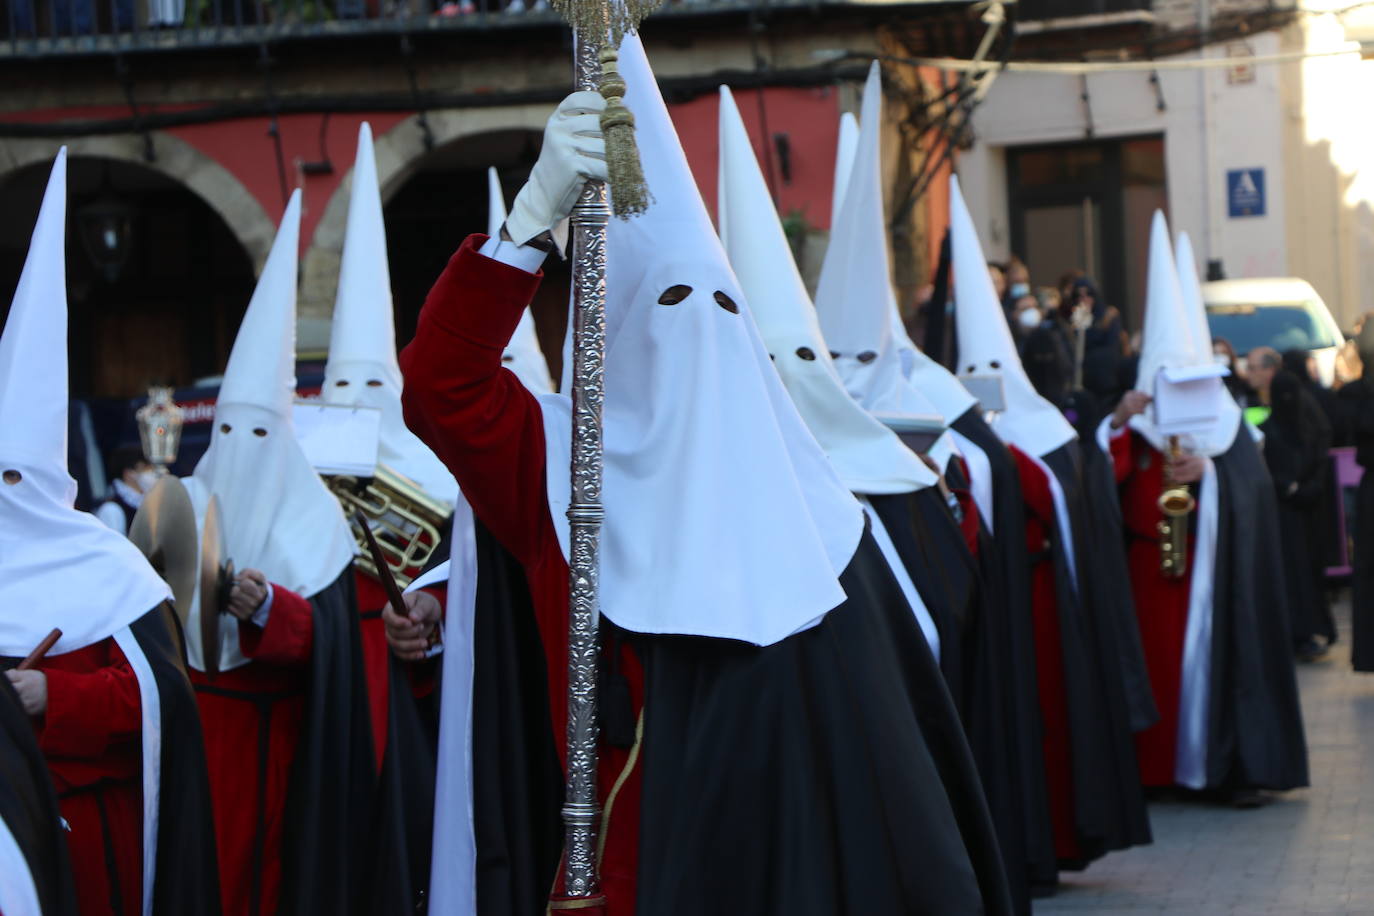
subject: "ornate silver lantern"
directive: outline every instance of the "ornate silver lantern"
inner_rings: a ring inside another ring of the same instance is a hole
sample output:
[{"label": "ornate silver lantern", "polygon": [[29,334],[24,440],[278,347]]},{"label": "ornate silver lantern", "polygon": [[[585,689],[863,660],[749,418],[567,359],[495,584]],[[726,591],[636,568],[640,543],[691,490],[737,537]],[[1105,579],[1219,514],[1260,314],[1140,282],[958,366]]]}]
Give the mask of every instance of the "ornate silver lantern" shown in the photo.
[{"label": "ornate silver lantern", "polygon": [[169,387],[150,387],[148,402],[136,412],[136,416],[143,453],[161,476],[167,473],[167,466],[176,461],[184,419],[182,410],[173,402],[173,389]]}]

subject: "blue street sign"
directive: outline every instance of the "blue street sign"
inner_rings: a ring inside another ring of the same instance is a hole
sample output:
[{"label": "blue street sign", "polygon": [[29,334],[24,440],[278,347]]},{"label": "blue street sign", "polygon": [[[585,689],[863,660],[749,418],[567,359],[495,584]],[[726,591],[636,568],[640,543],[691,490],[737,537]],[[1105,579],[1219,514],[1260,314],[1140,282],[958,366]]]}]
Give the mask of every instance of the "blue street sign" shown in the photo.
[{"label": "blue street sign", "polygon": [[1264,169],[1260,168],[1227,170],[1226,180],[1229,218],[1264,216],[1266,211]]}]

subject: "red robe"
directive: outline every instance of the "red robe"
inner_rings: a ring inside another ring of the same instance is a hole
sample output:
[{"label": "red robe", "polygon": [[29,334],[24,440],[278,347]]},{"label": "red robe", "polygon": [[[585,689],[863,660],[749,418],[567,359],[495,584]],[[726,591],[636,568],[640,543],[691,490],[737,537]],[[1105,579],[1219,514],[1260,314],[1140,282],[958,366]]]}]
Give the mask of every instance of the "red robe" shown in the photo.
[{"label": "red robe", "polygon": [[[450,469],[479,519],[522,566],[526,575],[545,652],[554,733],[561,755],[565,754],[567,670],[568,567],[560,548],[547,501],[544,427],[540,405],[512,372],[502,366],[501,356],[542,277],[479,255],[485,236],[473,235],[459,248],[429,293],[419,319],[416,336],[399,357],[406,383],[402,397],[406,422]],[[598,774],[605,827],[601,873],[610,914],[633,914],[640,779],[638,768],[633,766],[610,806],[606,799],[632,758],[624,749],[601,747]],[[636,712],[643,707],[642,671],[628,647],[623,648],[621,667],[629,679]]]},{"label": "red robe", "polygon": [[48,706],[44,716],[35,720],[40,747],[45,755],[59,798],[60,812],[70,826],[67,836],[80,911],[85,916],[117,912],[112,902],[118,899],[124,915],[142,912],[142,820],[141,695],[136,675],[112,637],[85,648],[46,658],[36,666],[47,676]]},{"label": "red robe", "polygon": [[389,700],[389,652],[381,612],[388,602],[385,590],[377,580],[355,565],[356,602],[360,613],[359,627],[364,671],[367,680],[368,702],[371,725],[376,772],[380,774],[387,743]]},{"label": "red robe", "polygon": [[281,846],[286,795],[309,683],[313,623],[312,608],[308,600],[274,583],[273,601],[265,629],[244,622],[239,625],[240,649],[251,662],[210,679],[202,671],[189,670],[202,717],[216,831],[223,916],[275,913],[281,882]]},{"label": "red robe", "polygon": [[1172,580],[1159,573],[1160,554],[1157,526],[1163,517],[1156,501],[1163,489],[1163,456],[1137,433],[1114,435],[1109,444],[1116,478],[1120,487],[1124,527],[1129,537],[1128,563],[1146,663],[1159,716],[1158,723],[1136,735],[1137,756],[1142,783],[1147,786],[1166,786],[1175,784],[1175,760],[1182,665],[1194,555],[1194,539],[1190,537],[1184,576]]},{"label": "red robe", "polygon": [[1062,860],[1077,860],[1081,855],[1077,837],[1073,768],[1057,593],[1054,567],[1050,552],[1050,536],[1058,522],[1049,480],[1041,467],[1015,446],[1009,446],[1017,465],[1026,511],[1026,545],[1030,559],[1031,593],[1038,687],[1042,726],[1042,745],[1056,856]]}]

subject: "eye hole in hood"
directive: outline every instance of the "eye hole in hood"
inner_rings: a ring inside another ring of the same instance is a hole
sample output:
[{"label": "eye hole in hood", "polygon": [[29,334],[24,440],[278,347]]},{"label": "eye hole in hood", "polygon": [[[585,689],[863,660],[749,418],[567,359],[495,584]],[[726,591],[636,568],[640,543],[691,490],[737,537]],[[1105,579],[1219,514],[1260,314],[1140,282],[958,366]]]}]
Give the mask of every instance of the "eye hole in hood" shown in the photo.
[{"label": "eye hole in hood", "polygon": [[692,287],[684,284],[677,284],[666,289],[660,296],[658,300],[658,304],[670,306],[678,304],[689,296],[693,291]]}]

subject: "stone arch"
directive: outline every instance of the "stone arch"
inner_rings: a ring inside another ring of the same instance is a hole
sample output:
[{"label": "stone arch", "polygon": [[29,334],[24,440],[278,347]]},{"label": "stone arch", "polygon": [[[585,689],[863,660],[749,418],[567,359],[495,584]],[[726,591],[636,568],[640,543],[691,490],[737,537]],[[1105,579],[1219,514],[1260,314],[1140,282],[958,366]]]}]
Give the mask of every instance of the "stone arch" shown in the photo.
[{"label": "stone arch", "polygon": [[[497,131],[526,130],[542,132],[548,113],[548,105],[533,105],[433,111],[425,114],[435,142],[432,149],[426,146],[418,115],[407,118],[382,135],[373,138],[382,202],[387,203],[417,170],[432,151],[465,139]],[[299,311],[301,318],[302,349],[311,348],[326,348],[328,341],[328,328],[334,302],[352,184],[352,166],[329,199],[302,260],[302,284]]]},{"label": "stone arch", "polygon": [[[76,138],[65,141],[70,156],[100,158],[130,162],[172,178],[202,199],[227,225],[251,258],[255,274],[260,272],[275,236],[276,226],[256,198],[223,166],[187,142],[166,132],[154,131],[150,134],[156,156],[155,162],[145,161],[143,138],[135,133]],[[62,141],[48,139],[0,139],[0,181],[15,170],[51,160]]]}]

